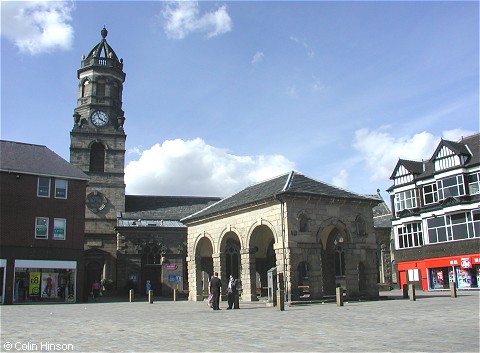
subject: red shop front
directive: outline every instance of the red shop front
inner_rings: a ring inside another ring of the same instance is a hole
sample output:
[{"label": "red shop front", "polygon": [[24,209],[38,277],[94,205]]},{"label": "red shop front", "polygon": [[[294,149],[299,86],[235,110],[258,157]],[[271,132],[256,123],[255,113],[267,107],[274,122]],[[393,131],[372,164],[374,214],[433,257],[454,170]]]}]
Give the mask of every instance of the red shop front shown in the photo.
[{"label": "red shop front", "polygon": [[447,257],[434,258],[415,261],[401,262],[397,264],[399,275],[399,284],[401,289],[404,284],[415,283],[417,288],[422,288],[422,290],[438,290],[450,288],[450,282],[455,282],[458,289],[469,289],[480,288],[480,254],[471,254],[467,255],[463,255]]}]

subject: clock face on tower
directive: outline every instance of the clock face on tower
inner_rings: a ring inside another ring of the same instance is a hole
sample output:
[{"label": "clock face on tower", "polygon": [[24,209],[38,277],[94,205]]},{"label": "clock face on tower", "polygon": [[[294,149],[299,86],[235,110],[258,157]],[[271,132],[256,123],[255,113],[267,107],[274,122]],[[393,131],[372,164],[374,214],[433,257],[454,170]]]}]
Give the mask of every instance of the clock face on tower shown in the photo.
[{"label": "clock face on tower", "polygon": [[92,123],[96,126],[99,127],[104,126],[108,123],[109,119],[107,114],[104,112],[99,110],[92,113],[91,118]]}]

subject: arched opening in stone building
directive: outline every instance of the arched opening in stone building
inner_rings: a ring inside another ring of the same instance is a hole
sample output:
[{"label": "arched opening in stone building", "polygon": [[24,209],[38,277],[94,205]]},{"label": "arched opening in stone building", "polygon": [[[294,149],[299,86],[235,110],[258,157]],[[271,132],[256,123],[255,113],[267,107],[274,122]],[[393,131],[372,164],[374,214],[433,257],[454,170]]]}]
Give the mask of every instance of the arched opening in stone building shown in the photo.
[{"label": "arched opening in stone building", "polygon": [[196,287],[197,297],[204,297],[208,296],[208,282],[213,274],[213,260],[212,256],[213,252],[213,246],[209,237],[203,237],[198,241],[197,246],[195,251],[196,265]]},{"label": "arched opening in stone building", "polygon": [[346,287],[346,259],[345,255],[346,245],[346,235],[336,227],[335,227],[329,232],[326,243],[326,247],[322,265],[323,269],[323,274],[324,294],[329,295],[334,295],[336,287]]},{"label": "arched opening in stone building", "polygon": [[267,296],[268,290],[268,282],[267,273],[269,269],[277,266],[277,261],[274,249],[274,243],[275,241],[273,232],[267,225],[261,225],[254,228],[252,233],[249,246],[251,256],[254,256],[255,260],[255,271],[258,275],[259,279],[255,280],[256,290],[251,294],[255,294],[258,296]]},{"label": "arched opening in stone building", "polygon": [[225,279],[228,279],[230,275],[237,279],[241,279],[241,270],[240,251],[240,247],[241,249],[239,238],[235,232],[229,232],[225,234],[222,240],[221,251],[224,255],[224,260],[225,262],[222,267],[225,269]]}]

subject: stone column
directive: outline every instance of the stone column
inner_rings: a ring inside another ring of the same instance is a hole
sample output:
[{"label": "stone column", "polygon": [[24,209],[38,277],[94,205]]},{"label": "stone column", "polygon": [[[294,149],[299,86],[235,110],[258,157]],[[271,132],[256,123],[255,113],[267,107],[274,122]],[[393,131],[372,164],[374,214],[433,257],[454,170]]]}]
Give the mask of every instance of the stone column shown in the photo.
[{"label": "stone column", "polygon": [[256,294],[256,268],[255,255],[248,249],[240,249],[241,263],[241,272],[242,288],[242,300],[246,302],[258,301]]},{"label": "stone column", "polygon": [[202,287],[201,258],[199,255],[194,257],[187,257],[188,276],[189,286],[189,300],[194,301],[203,301]]}]

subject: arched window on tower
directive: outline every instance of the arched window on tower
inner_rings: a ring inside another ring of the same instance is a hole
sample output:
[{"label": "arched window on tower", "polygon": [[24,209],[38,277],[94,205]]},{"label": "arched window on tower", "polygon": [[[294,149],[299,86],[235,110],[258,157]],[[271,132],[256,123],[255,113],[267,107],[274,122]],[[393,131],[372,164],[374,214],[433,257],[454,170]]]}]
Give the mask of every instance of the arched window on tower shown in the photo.
[{"label": "arched window on tower", "polygon": [[106,93],[106,83],[105,79],[98,79],[96,83],[96,96],[99,97],[104,97]]},{"label": "arched window on tower", "polygon": [[82,84],[82,98],[87,96],[88,94],[89,83],[91,83],[87,80],[85,80]]},{"label": "arched window on tower", "polygon": [[89,167],[90,172],[104,172],[105,156],[105,148],[103,144],[98,142],[96,142],[91,146],[90,153],[90,169]]}]

